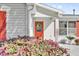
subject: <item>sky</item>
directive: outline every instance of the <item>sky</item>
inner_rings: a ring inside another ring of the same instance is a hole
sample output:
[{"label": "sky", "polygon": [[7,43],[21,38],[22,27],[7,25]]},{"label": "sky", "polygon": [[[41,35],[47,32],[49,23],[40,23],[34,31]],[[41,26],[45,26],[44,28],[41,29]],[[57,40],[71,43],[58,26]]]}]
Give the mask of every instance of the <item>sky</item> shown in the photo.
[{"label": "sky", "polygon": [[53,7],[58,9],[64,11],[65,14],[73,14],[73,9],[75,9],[75,13],[78,14],[79,14],[79,3],[46,3],[44,4],[52,8],[53,8]]}]

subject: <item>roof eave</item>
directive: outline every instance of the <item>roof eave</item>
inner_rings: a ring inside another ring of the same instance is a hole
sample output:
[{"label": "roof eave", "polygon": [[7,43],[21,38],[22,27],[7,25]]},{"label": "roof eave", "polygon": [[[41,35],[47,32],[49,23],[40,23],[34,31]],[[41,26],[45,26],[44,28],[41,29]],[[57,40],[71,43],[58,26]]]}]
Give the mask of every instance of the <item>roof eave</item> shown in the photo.
[{"label": "roof eave", "polygon": [[63,14],[63,11],[61,11],[55,8],[51,8],[47,6],[40,4],[36,3],[34,4],[44,8],[52,11],[57,12],[60,14]]}]

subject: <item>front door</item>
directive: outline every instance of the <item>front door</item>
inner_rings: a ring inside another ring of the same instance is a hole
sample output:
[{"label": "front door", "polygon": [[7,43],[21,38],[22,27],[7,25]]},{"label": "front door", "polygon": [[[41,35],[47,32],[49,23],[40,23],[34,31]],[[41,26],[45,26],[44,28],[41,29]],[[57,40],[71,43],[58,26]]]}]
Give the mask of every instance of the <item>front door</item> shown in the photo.
[{"label": "front door", "polygon": [[2,41],[6,40],[6,12],[4,11],[0,11],[0,41]]},{"label": "front door", "polygon": [[44,38],[44,22],[42,21],[35,21],[35,25],[34,29],[36,31],[34,31],[36,39],[37,38],[45,39]]}]

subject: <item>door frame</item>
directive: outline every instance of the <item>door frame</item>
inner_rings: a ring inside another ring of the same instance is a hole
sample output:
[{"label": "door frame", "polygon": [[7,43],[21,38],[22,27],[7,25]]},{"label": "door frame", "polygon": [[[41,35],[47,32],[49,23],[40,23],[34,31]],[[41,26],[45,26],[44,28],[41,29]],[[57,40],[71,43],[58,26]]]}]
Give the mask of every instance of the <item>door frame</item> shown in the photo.
[{"label": "door frame", "polygon": [[45,23],[44,20],[35,20],[34,23],[34,38],[35,36],[35,22],[43,22],[43,40],[44,38],[44,27]]}]

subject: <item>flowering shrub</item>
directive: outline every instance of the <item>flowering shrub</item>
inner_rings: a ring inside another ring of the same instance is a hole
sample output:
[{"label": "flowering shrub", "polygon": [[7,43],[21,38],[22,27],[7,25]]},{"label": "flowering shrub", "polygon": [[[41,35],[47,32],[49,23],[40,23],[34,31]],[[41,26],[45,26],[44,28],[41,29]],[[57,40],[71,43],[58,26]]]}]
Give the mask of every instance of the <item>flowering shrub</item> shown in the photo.
[{"label": "flowering shrub", "polygon": [[48,45],[50,45],[54,47],[59,47],[58,43],[53,41],[54,40],[48,39],[50,40],[46,40]]},{"label": "flowering shrub", "polygon": [[10,55],[15,56],[60,56],[67,55],[67,51],[68,52],[66,48],[63,48],[59,46],[57,42],[55,42],[52,40],[45,40],[37,41],[36,39],[34,40],[29,41],[31,40],[26,40],[25,42],[25,38],[23,39],[24,38],[20,38],[23,40],[18,39],[14,41],[7,43],[3,43],[5,44],[1,47],[3,48],[0,48],[0,55],[3,56],[7,56],[5,55],[10,56]]}]

